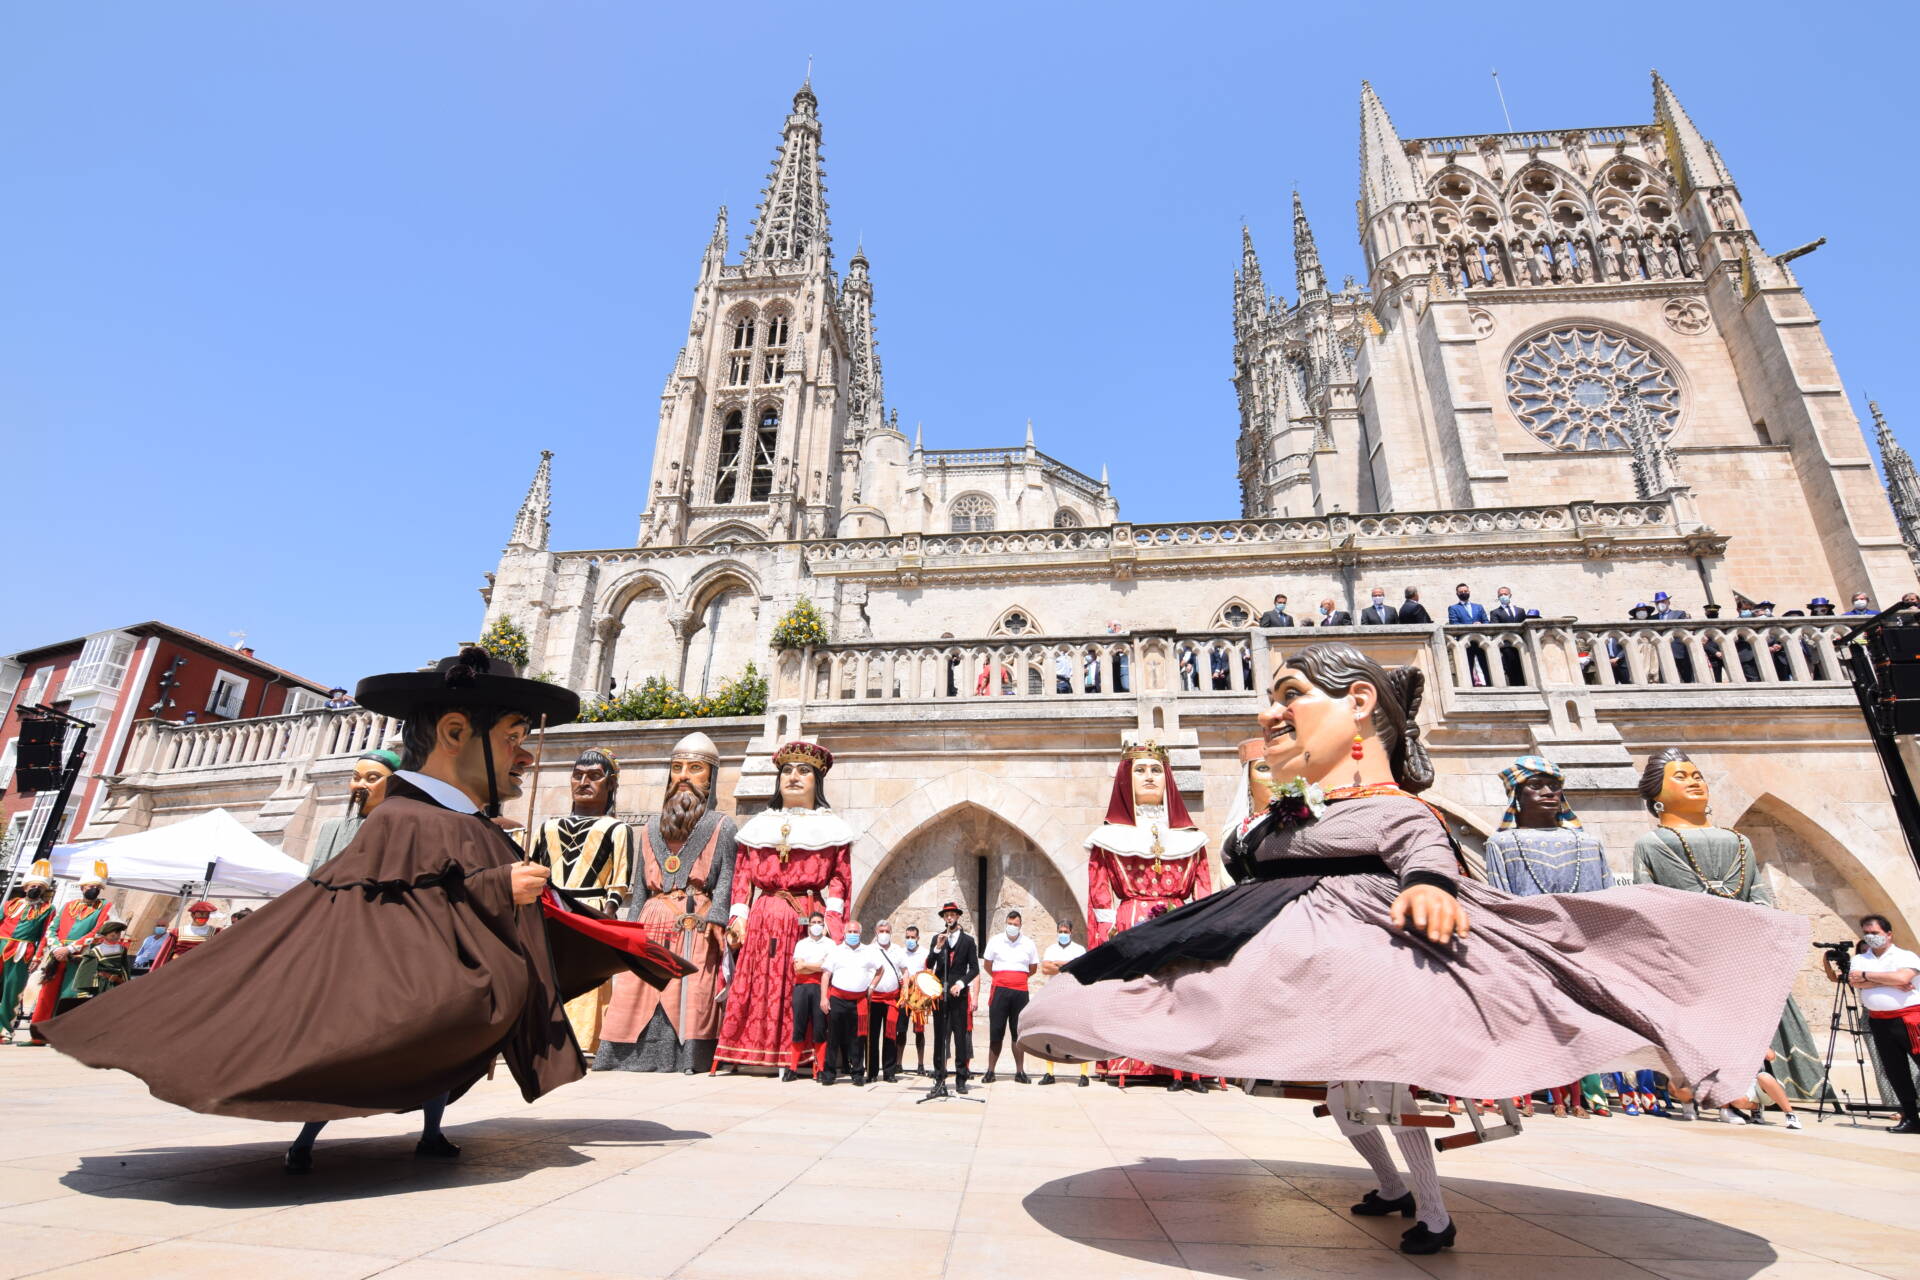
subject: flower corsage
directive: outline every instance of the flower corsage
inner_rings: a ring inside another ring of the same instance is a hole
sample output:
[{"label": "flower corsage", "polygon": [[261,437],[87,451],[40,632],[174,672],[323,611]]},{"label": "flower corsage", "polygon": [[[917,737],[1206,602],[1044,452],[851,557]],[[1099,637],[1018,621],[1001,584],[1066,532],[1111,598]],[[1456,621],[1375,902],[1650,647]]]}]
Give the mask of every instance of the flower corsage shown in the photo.
[{"label": "flower corsage", "polygon": [[1268,810],[1278,825],[1284,827],[1300,826],[1316,821],[1323,816],[1330,804],[1323,789],[1319,784],[1309,784],[1297,775],[1276,789]]}]

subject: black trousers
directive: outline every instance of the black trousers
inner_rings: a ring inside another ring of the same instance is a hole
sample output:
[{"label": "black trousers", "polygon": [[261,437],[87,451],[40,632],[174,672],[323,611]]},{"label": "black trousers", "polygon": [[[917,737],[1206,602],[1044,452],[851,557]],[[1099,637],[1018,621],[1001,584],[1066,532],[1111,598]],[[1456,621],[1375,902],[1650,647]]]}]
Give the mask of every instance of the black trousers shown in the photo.
[{"label": "black trousers", "polygon": [[899,1065],[902,1033],[909,1018],[905,1015],[900,1015],[900,1030],[893,1036],[887,1036],[887,1017],[890,1007],[876,1000],[869,1003],[869,1028],[865,1040],[865,1059],[869,1078],[897,1073]]},{"label": "black trousers", "polygon": [[1900,1020],[1868,1017],[1867,1022],[1882,1070],[1896,1096],[1903,1120],[1914,1120],[1917,1114],[1916,1088],[1912,1073],[1912,1065],[1920,1065],[1920,1055],[1912,1051],[1906,1023]]},{"label": "black trousers", "polygon": [[828,999],[826,1050],[823,1072],[830,1076],[842,1070],[858,1079],[862,1071],[861,1039],[858,1033],[858,1019],[859,1001],[834,995]]},{"label": "black trousers", "polygon": [[[792,995],[792,1023],[791,1042],[796,1045],[811,1043],[817,1046],[826,1044],[828,1036],[828,1023],[822,989],[816,981],[796,982]],[[822,1055],[816,1063],[816,1071],[824,1060]]]},{"label": "black trousers", "polygon": [[943,999],[933,1014],[934,1050],[934,1076],[936,1083],[945,1082],[950,1044],[954,1057],[955,1078],[962,1083],[969,1078],[969,1062],[972,1055],[971,1018],[965,994],[959,997],[949,996]]},{"label": "black trousers", "polygon": [[[1011,1029],[1013,1039],[1017,1042],[1019,1035],[1019,1020],[1021,1011],[1026,1007],[1030,995],[1028,991],[1002,987],[995,987],[990,999],[989,1010],[990,1052],[996,1056],[1004,1040],[1006,1032]],[[994,1064],[990,1062],[990,1070]]]}]

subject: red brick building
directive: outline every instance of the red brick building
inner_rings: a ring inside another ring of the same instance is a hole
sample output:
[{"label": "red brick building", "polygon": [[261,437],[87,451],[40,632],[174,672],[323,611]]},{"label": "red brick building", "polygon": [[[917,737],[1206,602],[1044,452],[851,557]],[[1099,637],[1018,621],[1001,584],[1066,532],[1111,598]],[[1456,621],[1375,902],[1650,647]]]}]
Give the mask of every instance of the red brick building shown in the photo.
[{"label": "red brick building", "polygon": [[23,851],[38,841],[57,793],[19,794],[14,786],[20,707],[44,704],[92,723],[85,765],[64,815],[61,841],[82,828],[103,794],[102,776],[118,773],[135,721],[159,715],[167,720],[209,722],[298,712],[323,704],[328,687],[259,660],[251,648],[233,648],[159,622],[147,621],[0,657],[0,836],[15,852]]}]

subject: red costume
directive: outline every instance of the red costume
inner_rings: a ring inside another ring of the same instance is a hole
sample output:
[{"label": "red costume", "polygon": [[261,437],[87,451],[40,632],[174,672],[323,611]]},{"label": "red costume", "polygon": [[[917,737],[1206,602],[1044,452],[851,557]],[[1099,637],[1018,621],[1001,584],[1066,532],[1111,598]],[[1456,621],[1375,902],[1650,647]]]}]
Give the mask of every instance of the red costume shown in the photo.
[{"label": "red costume", "polygon": [[[1134,759],[1149,755],[1166,764],[1165,752],[1152,744],[1129,748],[1118,766],[1105,823],[1088,837],[1088,947],[1098,947],[1117,932],[1212,892],[1206,840],[1191,820],[1169,768],[1165,774],[1165,806],[1135,808],[1132,770]],[[1104,1064],[1104,1071],[1122,1077],[1179,1074],[1141,1061],[1116,1059]]]},{"label": "red costume", "polygon": [[[813,1058],[813,1045],[805,1045],[797,1064],[789,1055],[795,943],[805,934],[807,916],[817,909],[825,915],[827,937],[840,941],[851,884],[851,828],[830,809],[770,809],[749,819],[738,831],[729,918],[735,925],[744,920],[744,932],[730,983],[714,1063],[769,1067],[793,1064],[805,1071]],[[814,743],[785,746],[774,758],[777,765],[791,752],[814,765],[822,779],[832,757]]]},{"label": "red costume", "polygon": [[162,965],[195,949],[223,931],[210,925],[210,918],[216,909],[212,903],[197,901],[188,906],[187,911],[191,923],[186,930],[171,929],[149,971],[160,969]]}]

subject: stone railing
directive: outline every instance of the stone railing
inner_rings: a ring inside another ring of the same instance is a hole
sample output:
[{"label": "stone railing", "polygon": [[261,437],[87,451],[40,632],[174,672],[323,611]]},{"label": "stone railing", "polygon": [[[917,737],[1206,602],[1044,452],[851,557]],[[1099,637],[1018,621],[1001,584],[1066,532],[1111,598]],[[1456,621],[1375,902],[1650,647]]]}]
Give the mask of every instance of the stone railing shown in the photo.
[{"label": "stone railing", "polygon": [[352,757],[379,746],[399,731],[400,721],[357,708],[343,711],[319,709],[296,714],[189,725],[151,720],[139,722],[129,746],[123,773],[129,777],[142,774],[173,774],[198,770],[231,769],[249,765],[281,767],[310,764],[331,757]]},{"label": "stone railing", "polygon": [[1544,670],[1550,683],[1624,689],[1659,688],[1673,693],[1690,686],[1846,686],[1850,683],[1837,642],[1847,628],[1836,620],[1794,619],[1683,620],[1592,624],[1571,620],[1536,620],[1521,624],[1440,627],[1440,656],[1456,690],[1539,689]]},{"label": "stone railing", "polygon": [[938,701],[983,697],[1060,702],[1155,693],[1200,697],[1247,695],[1256,687],[1254,647],[1248,631],[1195,634],[1157,633],[1076,637],[1010,637],[894,643],[872,642],[823,646],[783,657],[777,665],[774,698],[821,706],[852,703]]},{"label": "stone railing", "polygon": [[1421,147],[1430,155],[1447,155],[1477,150],[1484,141],[1495,140],[1501,148],[1514,150],[1555,149],[1563,146],[1570,135],[1583,136],[1587,143],[1595,145],[1611,145],[1628,140],[1648,126],[1602,126],[1557,132],[1517,132],[1500,134],[1421,138],[1408,140],[1408,145]]}]

